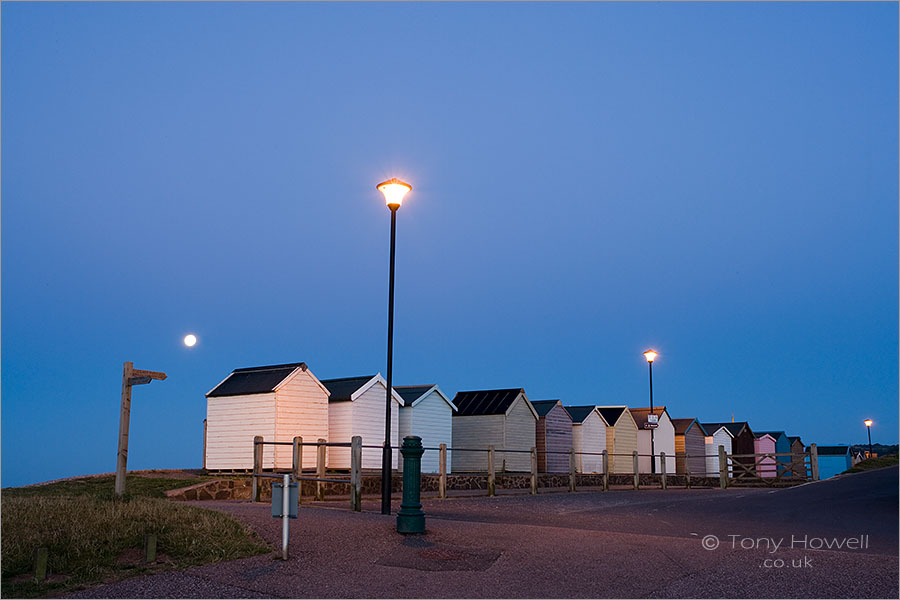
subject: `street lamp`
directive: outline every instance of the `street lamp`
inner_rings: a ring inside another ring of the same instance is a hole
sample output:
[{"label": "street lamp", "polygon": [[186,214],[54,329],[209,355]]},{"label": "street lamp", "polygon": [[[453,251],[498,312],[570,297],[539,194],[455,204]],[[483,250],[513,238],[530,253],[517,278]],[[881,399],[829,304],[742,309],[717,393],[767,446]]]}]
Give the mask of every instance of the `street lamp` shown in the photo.
[{"label": "street lamp", "polygon": [[872,419],[867,419],[863,422],[867,428],[868,438],[869,450],[869,454],[868,458],[873,458],[872,452],[871,431],[871,427],[873,423]]},{"label": "street lamp", "polygon": [[401,204],[404,197],[411,189],[410,185],[395,178],[377,184],[376,188],[384,195],[386,203],[391,212],[391,227],[390,250],[387,352],[386,399],[385,426],[385,440],[383,446],[382,475],[382,514],[390,515],[391,511],[391,463],[392,453],[390,441],[391,437],[392,368],[392,338],[394,294],[395,238],[396,228],[396,213]]},{"label": "street lamp", "polygon": [[[658,355],[656,351],[649,349],[643,353],[644,356],[648,363],[649,371],[650,408],[650,414],[654,414],[653,409],[652,377],[652,363]],[[651,473],[655,474],[655,449],[654,428],[651,428]]]}]

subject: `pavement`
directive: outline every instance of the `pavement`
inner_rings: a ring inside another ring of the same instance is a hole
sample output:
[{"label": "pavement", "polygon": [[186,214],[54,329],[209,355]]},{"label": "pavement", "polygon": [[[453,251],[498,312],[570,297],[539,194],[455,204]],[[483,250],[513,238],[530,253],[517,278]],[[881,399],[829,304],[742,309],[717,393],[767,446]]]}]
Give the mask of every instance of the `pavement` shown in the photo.
[{"label": "pavement", "polygon": [[[299,519],[292,521],[288,561],[279,560],[276,553],[146,576],[79,591],[70,598],[252,598],[269,597],[322,598],[898,598],[898,470],[895,466],[785,489],[616,490],[422,501],[428,527],[425,535],[401,536],[395,532],[396,516],[381,516],[376,499],[365,499],[362,513],[351,513],[343,502],[303,503]],[[269,505],[234,501],[196,502],[199,506],[225,511],[247,523],[280,551],[281,521],[270,517]]]}]

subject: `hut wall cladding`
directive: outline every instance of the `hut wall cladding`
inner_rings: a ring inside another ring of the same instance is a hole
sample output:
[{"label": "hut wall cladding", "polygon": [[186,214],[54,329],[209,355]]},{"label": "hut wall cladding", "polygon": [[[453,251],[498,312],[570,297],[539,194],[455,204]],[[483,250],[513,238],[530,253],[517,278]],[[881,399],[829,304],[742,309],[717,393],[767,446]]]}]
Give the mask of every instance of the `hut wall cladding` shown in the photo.
[{"label": "hut wall cladding", "polygon": [[572,430],[573,446],[577,452],[597,454],[576,454],[576,470],[580,473],[602,473],[603,467],[602,452],[607,449],[606,444],[607,427],[600,416],[594,411],[580,424],[573,424]]},{"label": "hut wall cladding", "polygon": [[[756,453],[755,438],[752,431],[748,428],[744,428],[741,433],[733,438],[732,443],[732,454],[737,455],[751,455]],[[751,457],[733,459],[746,465],[755,473],[755,459]],[[740,472],[745,473],[744,469],[740,469]]]},{"label": "hut wall cladding", "polygon": [[[329,434],[328,441],[334,443],[350,443],[352,436],[361,436],[363,445],[380,445],[384,440],[384,429],[386,389],[380,382],[370,387],[354,401],[329,402]],[[330,447],[327,451],[326,466],[331,469],[350,469],[350,447]],[[380,448],[362,448],[362,469],[381,469],[382,452]],[[399,404],[392,399],[391,422],[391,446],[397,446],[399,438]],[[397,459],[398,451],[393,451],[392,456],[392,468],[397,468]]]},{"label": "hut wall cladding", "polygon": [[[211,469],[251,469],[253,465],[253,438],[258,435],[267,440],[274,440],[276,414],[274,393],[209,398],[207,402],[207,447],[206,468]],[[264,454],[263,468],[274,468],[274,454],[269,446]]]},{"label": "hut wall cladding", "polygon": [[[433,391],[417,403],[415,407],[405,407],[401,409],[401,419],[408,418],[407,424],[401,423],[401,435],[415,435],[421,437],[423,446],[427,448],[437,448],[442,442],[452,447],[452,409],[437,392]],[[439,452],[435,450],[426,450],[422,457],[421,468],[422,473],[436,473],[439,469]],[[452,468],[452,458],[448,452],[447,461],[447,468],[449,472]]]},{"label": "hut wall cladding", "polygon": [[706,462],[705,458],[706,450],[706,445],[705,441],[706,437],[697,425],[693,424],[683,435],[676,434],[675,442],[676,458],[676,472],[680,474],[685,473],[687,469],[693,475],[703,475],[706,471]]},{"label": "hut wall cladding", "polygon": [[[719,445],[723,447],[727,455],[733,454],[732,443],[733,439],[724,428],[721,428],[713,433],[713,435],[706,438],[706,470],[708,476],[715,476],[719,474],[719,460],[718,451]],[[729,475],[733,474],[733,469],[730,465],[731,459],[729,459]]]},{"label": "hut wall cladding", "polygon": [[[610,455],[610,469],[611,473],[633,473],[633,464],[632,453],[637,450],[637,427],[629,411],[625,409],[615,424],[611,443],[607,442]],[[607,436],[610,433],[608,429]]]},{"label": "hut wall cladding", "polygon": [[[536,419],[532,408],[527,404],[527,400],[520,394],[506,414],[504,433],[504,444],[499,447],[510,450],[522,450],[527,451],[536,446]],[[515,453],[499,453],[495,460],[499,461],[497,468],[513,472],[529,472],[531,468],[530,452],[517,452]],[[484,443],[479,447],[485,447]]]},{"label": "hut wall cladding", "polygon": [[801,440],[795,440],[791,445],[791,460],[793,464],[792,468],[790,470],[791,475],[806,477],[807,474],[804,461],[805,447]]},{"label": "hut wall cladding", "polygon": [[[760,477],[776,477],[776,460],[772,457],[757,457],[757,472]],[[768,435],[764,435],[755,439],[755,454],[764,454],[775,453],[776,447],[775,439]]]},{"label": "hut wall cladding", "polygon": [[[452,441],[451,448],[486,450],[488,445],[493,445],[497,448],[504,448],[504,441],[505,414],[490,415],[452,416]],[[483,472],[487,470],[487,452],[454,451],[448,453],[448,460],[452,458],[452,468],[453,472],[465,473],[470,472]],[[495,463],[500,458],[495,456]]]},{"label": "hut wall cladding", "polygon": [[[274,439],[280,442],[291,442],[295,436],[302,436],[305,442],[315,441],[319,438],[329,437],[328,420],[328,402],[326,393],[307,371],[302,371],[275,391],[276,417]],[[266,446],[263,454],[274,453],[277,468],[282,469],[292,468],[293,450],[291,446]],[[303,468],[316,468],[316,458],[310,447],[305,447],[303,455]]]},{"label": "hut wall cladding", "polygon": [[573,447],[572,426],[572,420],[561,404],[557,404],[544,416],[540,417],[536,424],[536,446],[538,453],[538,471],[546,473],[561,473],[569,471],[569,454],[549,454],[545,452],[567,452]]}]

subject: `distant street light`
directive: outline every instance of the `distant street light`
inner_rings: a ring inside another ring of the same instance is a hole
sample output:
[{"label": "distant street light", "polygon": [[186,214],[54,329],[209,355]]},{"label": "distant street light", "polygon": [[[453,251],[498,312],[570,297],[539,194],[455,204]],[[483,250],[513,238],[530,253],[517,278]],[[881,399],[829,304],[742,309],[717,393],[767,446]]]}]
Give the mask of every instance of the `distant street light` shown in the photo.
[{"label": "distant street light", "polygon": [[391,212],[390,264],[389,271],[388,341],[387,352],[385,438],[383,446],[382,475],[382,514],[390,515],[391,511],[391,478],[392,474],[391,465],[392,460],[391,439],[392,368],[392,339],[393,319],[396,217],[397,209],[401,206],[403,198],[411,189],[410,185],[395,178],[377,184],[377,188],[384,195],[386,203]]},{"label": "distant street light", "polygon": [[870,419],[865,419],[864,423],[867,429],[868,436],[869,450],[869,454],[868,458],[872,458],[872,452],[871,431],[871,427],[874,422]]},{"label": "distant street light", "polygon": [[[658,355],[656,351],[649,349],[643,353],[644,356],[648,363],[649,371],[650,408],[650,414],[654,414],[653,407],[652,376],[652,363]],[[651,473],[655,474],[655,449],[654,428],[651,428]]]}]

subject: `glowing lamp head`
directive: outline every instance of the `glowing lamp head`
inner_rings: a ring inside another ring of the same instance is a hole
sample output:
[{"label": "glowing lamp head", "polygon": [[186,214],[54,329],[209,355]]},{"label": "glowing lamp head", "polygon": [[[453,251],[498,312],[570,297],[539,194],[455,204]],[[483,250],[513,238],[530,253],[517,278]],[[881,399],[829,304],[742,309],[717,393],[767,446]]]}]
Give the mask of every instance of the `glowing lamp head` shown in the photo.
[{"label": "glowing lamp head", "polygon": [[648,363],[652,363],[658,355],[658,353],[651,349],[643,353],[643,354],[646,359]]},{"label": "glowing lamp head", "polygon": [[867,427],[871,427],[873,423],[874,422],[870,419],[866,419],[864,422],[865,426]]},{"label": "glowing lamp head", "polygon": [[377,189],[382,192],[385,198],[387,206],[394,208],[398,208],[402,203],[404,197],[411,189],[410,185],[396,178],[392,178],[377,185]]}]

